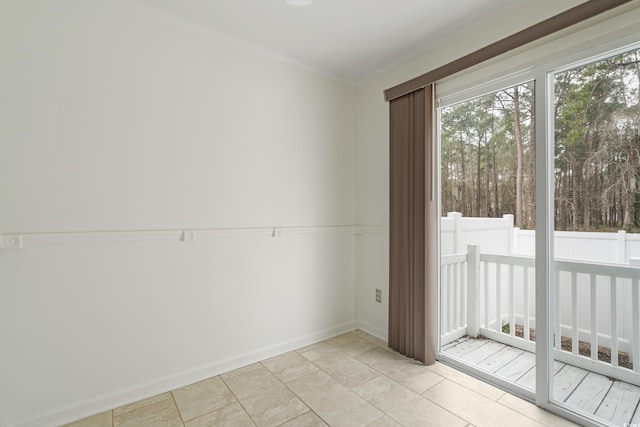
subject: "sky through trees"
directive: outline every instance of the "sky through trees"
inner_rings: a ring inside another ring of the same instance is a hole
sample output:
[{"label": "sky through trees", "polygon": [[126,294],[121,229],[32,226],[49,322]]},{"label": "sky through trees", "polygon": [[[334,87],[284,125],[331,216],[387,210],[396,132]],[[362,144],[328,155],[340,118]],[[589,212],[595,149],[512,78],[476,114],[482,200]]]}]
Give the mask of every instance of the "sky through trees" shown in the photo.
[{"label": "sky through trees", "polygon": [[[624,229],[630,231],[640,231],[640,131],[640,48],[629,52],[556,74],[554,107],[555,115],[555,214],[556,230],[589,231]],[[532,230],[535,226],[535,120],[534,82],[529,82],[444,108],[441,113],[441,177],[442,215],[454,211],[473,217],[500,217],[505,214],[513,214],[518,227]]]}]

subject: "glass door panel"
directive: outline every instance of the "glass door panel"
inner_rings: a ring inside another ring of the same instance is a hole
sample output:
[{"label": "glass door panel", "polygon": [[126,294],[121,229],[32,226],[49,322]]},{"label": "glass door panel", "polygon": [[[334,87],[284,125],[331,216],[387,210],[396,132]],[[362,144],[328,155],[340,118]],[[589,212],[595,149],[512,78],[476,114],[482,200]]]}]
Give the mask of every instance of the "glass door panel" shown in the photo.
[{"label": "glass door panel", "polygon": [[554,234],[553,335],[553,366],[551,399],[573,411],[616,425],[640,422],[640,413],[636,410],[640,399],[640,332],[639,303],[640,253],[640,149],[639,123],[640,49],[627,52],[554,73],[554,95]]},{"label": "glass door panel", "polygon": [[535,132],[534,83],[528,82],[492,92],[466,101],[443,107],[439,111],[440,134],[441,236],[440,328],[442,357],[491,380],[532,393],[535,389],[535,193]]}]

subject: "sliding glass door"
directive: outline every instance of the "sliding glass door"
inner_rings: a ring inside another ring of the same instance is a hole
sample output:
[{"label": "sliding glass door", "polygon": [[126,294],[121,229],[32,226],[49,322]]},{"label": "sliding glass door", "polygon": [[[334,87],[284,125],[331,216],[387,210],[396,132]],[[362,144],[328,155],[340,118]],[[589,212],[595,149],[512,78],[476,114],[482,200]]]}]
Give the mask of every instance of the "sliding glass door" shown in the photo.
[{"label": "sliding glass door", "polygon": [[465,91],[441,97],[439,109],[440,191],[440,359],[586,425],[640,425],[640,178],[640,50],[635,36]]},{"label": "sliding glass door", "polygon": [[464,99],[468,94],[444,100],[440,110],[441,254],[440,316],[442,355],[452,363],[462,365],[476,374],[520,393],[532,396],[535,390],[535,270],[534,266],[535,238],[535,117],[534,84],[523,75],[478,89],[482,95]]},{"label": "sliding glass door", "polygon": [[640,76],[640,49],[628,48],[561,67],[547,74],[554,113],[549,116],[553,130],[549,144],[553,151],[552,207],[554,252],[553,271],[553,359],[551,399],[569,410],[602,422],[620,425],[640,422],[640,411],[636,411],[640,398],[640,306],[639,302],[640,256],[640,191],[640,107],[639,98]]}]

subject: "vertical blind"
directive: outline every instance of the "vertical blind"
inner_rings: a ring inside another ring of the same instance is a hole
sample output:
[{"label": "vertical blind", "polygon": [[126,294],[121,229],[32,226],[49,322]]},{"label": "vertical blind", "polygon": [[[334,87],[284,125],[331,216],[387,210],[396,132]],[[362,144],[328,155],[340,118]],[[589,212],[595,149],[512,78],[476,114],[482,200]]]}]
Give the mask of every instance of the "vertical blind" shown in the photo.
[{"label": "vertical blind", "polygon": [[435,361],[435,349],[428,324],[430,306],[432,301],[430,281],[434,269],[429,264],[427,244],[436,240],[433,224],[436,219],[431,205],[434,203],[432,179],[432,108],[433,84],[390,101],[390,216],[389,321],[388,342],[390,347],[411,358],[430,364]]}]

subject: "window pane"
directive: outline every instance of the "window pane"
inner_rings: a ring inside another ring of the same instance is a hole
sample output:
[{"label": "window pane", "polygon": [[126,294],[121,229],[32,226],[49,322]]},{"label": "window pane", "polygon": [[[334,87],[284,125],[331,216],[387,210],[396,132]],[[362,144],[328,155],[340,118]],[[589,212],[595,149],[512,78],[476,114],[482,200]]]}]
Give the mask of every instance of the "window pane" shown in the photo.
[{"label": "window pane", "polygon": [[534,83],[529,82],[492,93],[441,109],[441,196],[442,206],[441,237],[441,338],[443,356],[467,365],[468,369],[526,394],[535,391],[535,293],[534,248],[535,208]]},{"label": "window pane", "polygon": [[640,422],[640,413],[636,413],[640,395],[640,373],[639,353],[640,321],[638,317],[638,270],[633,258],[640,257],[640,237],[636,234],[640,229],[640,195],[637,182],[640,177],[639,100],[639,69],[640,49],[625,53],[555,74],[555,81],[554,250],[555,254],[554,313],[554,335],[555,357],[552,398],[575,411],[619,425]]},{"label": "window pane", "polygon": [[533,82],[529,82],[442,109],[441,118],[441,156],[442,214],[449,212],[460,212],[466,217],[501,217],[505,214],[514,214],[516,227],[533,229],[535,225],[534,199],[535,195],[535,168]]}]

